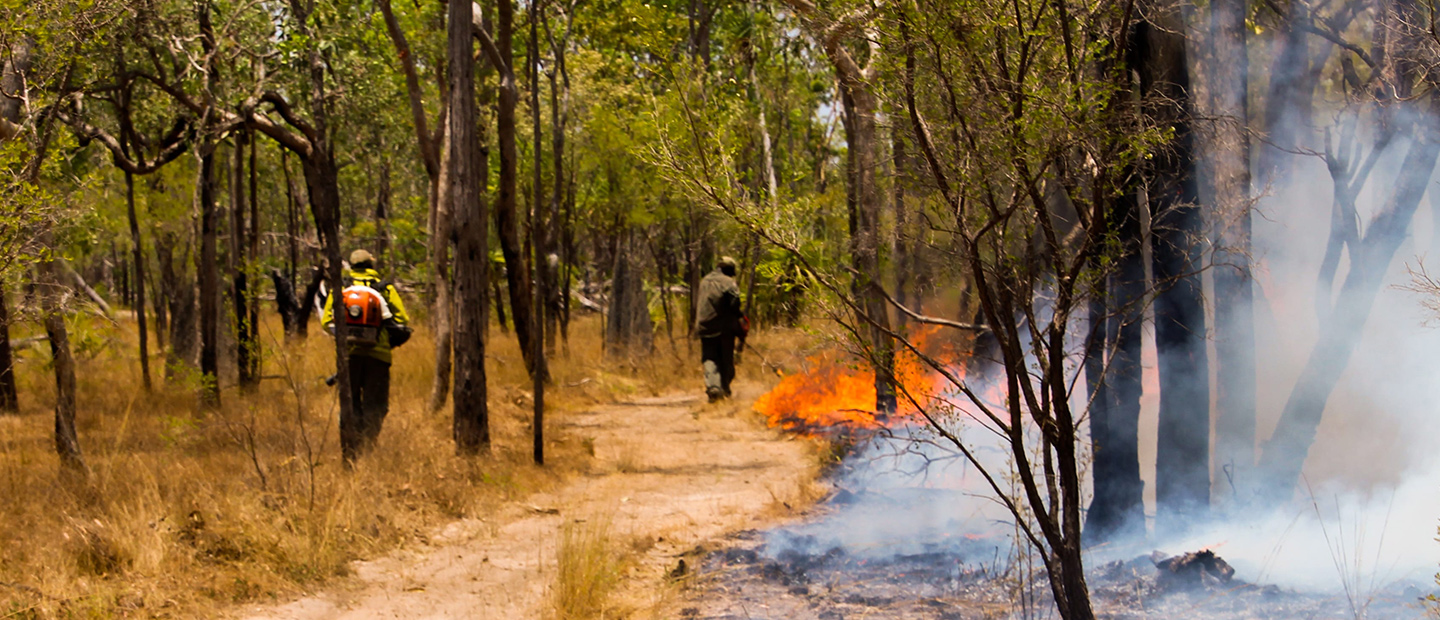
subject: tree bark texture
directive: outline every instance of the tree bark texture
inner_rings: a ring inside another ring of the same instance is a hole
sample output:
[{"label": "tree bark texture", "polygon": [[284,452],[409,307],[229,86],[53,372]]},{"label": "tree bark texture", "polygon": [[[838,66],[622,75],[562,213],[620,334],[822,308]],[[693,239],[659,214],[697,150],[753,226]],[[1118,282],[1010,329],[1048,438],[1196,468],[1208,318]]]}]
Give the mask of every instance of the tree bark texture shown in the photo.
[{"label": "tree bark texture", "polygon": [[[458,453],[469,456],[490,450],[485,361],[485,333],[488,320],[488,226],[486,209],[481,190],[478,156],[481,149],[477,134],[472,34],[473,3],[451,1],[448,6],[449,130],[450,137],[449,154],[451,174],[448,188],[456,236],[455,274],[454,377],[453,431]],[[510,205],[513,210],[514,154],[513,112],[514,98],[513,88],[509,97],[511,109],[511,185]],[[502,20],[512,9],[501,8]],[[509,4],[509,0],[501,0],[502,8]],[[502,102],[507,97],[502,87]]]},{"label": "tree bark texture", "polygon": [[43,323],[52,353],[52,367],[56,388],[56,400],[54,414],[54,435],[56,450],[63,468],[70,473],[84,473],[86,468],[76,429],[76,417],[77,413],[75,360],[72,353],[64,317],[64,301],[68,287],[58,258],[44,262],[38,269],[39,283],[43,314]]},{"label": "tree bark texture", "polygon": [[850,250],[855,272],[854,292],[862,311],[857,318],[861,332],[865,334],[875,370],[876,412],[893,413],[896,407],[893,371],[894,348],[887,334],[890,328],[887,303],[879,289],[882,285],[879,259],[881,196],[876,179],[878,144],[876,116],[878,109],[878,100],[861,73],[831,58],[841,76],[842,98],[846,119],[848,177],[847,192],[850,214]]},{"label": "tree bark texture", "polygon": [[236,133],[233,145],[233,166],[230,186],[231,210],[230,243],[231,301],[234,319],[234,334],[236,342],[236,364],[239,385],[248,390],[258,383],[258,376],[252,365],[252,358],[255,354],[255,344],[251,339],[251,329],[248,310],[248,270],[247,216],[245,160],[246,132]]}]

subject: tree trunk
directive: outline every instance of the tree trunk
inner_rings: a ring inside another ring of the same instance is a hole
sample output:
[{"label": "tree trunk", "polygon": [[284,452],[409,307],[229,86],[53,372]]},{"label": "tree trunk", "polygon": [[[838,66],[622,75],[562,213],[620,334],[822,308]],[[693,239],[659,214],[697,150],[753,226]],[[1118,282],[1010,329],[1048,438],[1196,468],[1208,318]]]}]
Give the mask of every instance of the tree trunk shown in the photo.
[{"label": "tree trunk", "polygon": [[197,183],[199,192],[201,249],[196,265],[199,291],[200,363],[202,382],[199,393],[201,405],[207,408],[219,407],[220,391],[218,380],[219,292],[217,256],[217,217],[214,193],[214,144],[203,144],[200,148],[200,163]]},{"label": "tree trunk", "polygon": [[[455,367],[453,430],[458,454],[471,455],[490,451],[485,361],[485,330],[488,319],[487,291],[489,270],[487,216],[479,179],[478,155],[481,149],[477,134],[472,35],[473,3],[451,1],[448,6],[449,122],[451,179],[448,187],[456,234],[454,355]],[[514,95],[502,88],[502,109],[508,98],[510,109],[510,205],[513,218],[514,148]],[[501,0],[502,39],[508,56],[510,17],[509,0]],[[501,135],[506,134],[502,120]]]},{"label": "tree trunk", "polygon": [[234,317],[234,334],[236,341],[236,365],[239,384],[244,389],[252,389],[259,381],[253,370],[251,359],[255,352],[255,344],[251,339],[251,331],[248,310],[248,292],[247,219],[245,160],[246,132],[240,132],[235,135],[233,146],[233,171],[230,190],[231,203],[230,268],[232,280],[231,301]]},{"label": "tree trunk", "polygon": [[9,303],[4,289],[0,287],[0,413],[13,413],[18,412],[18,395],[14,373],[14,358],[9,339],[9,326],[10,322]]},{"label": "tree trunk", "polygon": [[1428,109],[1416,115],[1415,136],[1394,183],[1394,191],[1384,208],[1373,217],[1362,240],[1351,249],[1351,266],[1332,309],[1320,326],[1318,340],[1291,393],[1271,438],[1264,443],[1259,464],[1258,497],[1287,496],[1294,490],[1329,397],[1354,351],[1384,279],[1385,272],[1406,235],[1415,211],[1425,192],[1440,153],[1440,132],[1430,117],[1437,112],[1437,101],[1432,93],[1424,98]]},{"label": "tree trunk", "polygon": [[649,352],[653,346],[652,336],[653,332],[644,289],[641,269],[633,263],[633,234],[628,227],[621,232],[614,258],[614,266],[605,341],[607,354],[622,356],[636,351]]},{"label": "tree trunk", "polygon": [[[894,222],[892,263],[895,276],[895,284],[894,297],[899,303],[908,307],[917,300],[912,301],[906,293],[910,287],[913,266],[909,257],[910,253],[907,236],[909,232],[908,213],[906,205],[905,178],[907,165],[906,148],[902,132],[895,130],[891,130],[893,171],[892,184],[892,206]],[[904,329],[908,318],[903,312],[897,316],[897,327]],[[911,308],[919,313],[919,308]]]},{"label": "tree trunk", "polygon": [[500,0],[499,6],[496,43],[502,60],[508,65],[502,72],[502,80],[509,79],[511,84],[500,89],[497,120],[500,157],[498,195],[495,215],[498,235],[506,268],[506,275],[514,328],[527,370],[532,371],[531,327],[533,323],[530,290],[530,266],[521,245],[517,207],[518,159],[516,129],[517,123],[518,88],[514,81],[513,56],[514,7],[512,0]]},{"label": "tree trunk", "polygon": [[1212,212],[1215,312],[1216,383],[1217,391],[1215,430],[1216,438],[1213,481],[1227,480],[1232,492],[1248,478],[1255,463],[1256,395],[1255,334],[1250,252],[1251,236],[1250,207],[1250,156],[1248,100],[1249,81],[1246,25],[1247,3],[1243,0],[1217,0],[1211,4],[1211,87],[1214,116],[1219,118],[1214,130],[1210,159],[1215,196]]},{"label": "tree trunk", "polygon": [[[37,277],[43,313],[43,323],[52,353],[52,367],[56,388],[54,427],[55,446],[64,470],[73,474],[84,475],[86,467],[78,439],[75,423],[77,410],[75,365],[64,317],[64,299],[67,286],[64,272],[57,258],[42,263],[37,269]],[[52,238],[46,246],[54,247]]]},{"label": "tree trunk", "polygon": [[431,210],[433,214],[430,247],[432,270],[431,274],[435,295],[432,325],[435,333],[435,368],[428,405],[430,412],[439,412],[447,403],[452,385],[453,313],[455,305],[451,283],[450,263],[453,232],[450,188],[452,171],[449,153],[450,149],[449,119],[445,119],[446,125],[441,142],[442,153],[437,175],[430,185]]},{"label": "tree trunk", "polygon": [[[127,211],[129,227],[132,243],[132,259],[135,270],[134,282],[135,298],[134,310],[136,316],[139,340],[139,356],[143,389],[148,393],[152,387],[149,363],[148,334],[145,300],[145,263],[142,242],[135,205],[133,174],[125,172]],[[6,350],[0,356],[0,362],[10,352]]]},{"label": "tree trunk", "polygon": [[[281,154],[282,172],[284,180],[286,194],[287,266],[287,279],[292,283],[297,283],[299,275],[299,256],[300,222],[296,198],[297,190],[294,180],[291,176],[288,166],[289,151],[282,149]],[[294,334],[287,331],[286,336],[303,335],[299,330]],[[309,302],[304,299],[302,305]]]},{"label": "tree trunk", "polygon": [[875,367],[876,411],[883,414],[894,413],[896,406],[894,383],[893,345],[887,334],[890,328],[887,303],[878,288],[882,286],[879,265],[879,256],[881,196],[876,181],[877,152],[878,148],[876,118],[878,100],[860,75],[852,75],[842,69],[842,101],[846,118],[848,176],[847,195],[850,213],[850,249],[856,274],[853,288],[861,310],[857,326],[866,336],[871,362]]},{"label": "tree trunk", "polygon": [[170,345],[167,351],[165,374],[167,381],[175,380],[183,367],[195,367],[197,363],[198,347],[197,338],[196,285],[190,278],[185,265],[190,261],[190,247],[187,243],[178,262],[174,255],[174,249],[178,242],[176,234],[167,232],[162,235],[156,245],[157,260],[160,266],[162,287],[166,292],[169,313]]},{"label": "tree trunk", "polygon": [[532,363],[533,414],[532,423],[533,447],[532,454],[534,463],[544,465],[543,431],[545,384],[548,379],[548,372],[545,347],[547,284],[546,254],[550,227],[546,222],[546,210],[543,204],[542,164],[543,160],[539,70],[539,40],[540,4],[532,0],[529,4],[530,37],[527,56],[528,60],[532,130],[533,134],[532,191],[529,232],[530,246],[533,250],[532,305],[531,325],[533,334],[531,355]]},{"label": "tree trunk", "polygon": [[1173,129],[1174,136],[1148,163],[1154,277],[1158,290],[1154,303],[1156,344],[1161,397],[1156,454],[1156,529],[1162,536],[1182,533],[1187,522],[1204,517],[1208,509],[1210,494],[1209,459],[1209,376],[1206,345],[1207,332],[1199,265],[1203,226],[1194,171],[1194,139],[1190,128],[1193,111],[1184,37],[1177,11],[1163,11],[1138,24],[1134,53],[1144,105],[1151,118]]},{"label": "tree trunk", "polygon": [[1099,392],[1092,403],[1091,426],[1094,496],[1087,514],[1085,535],[1090,544],[1143,536],[1145,532],[1143,493],[1138,450],[1140,399],[1143,391],[1141,358],[1143,305],[1147,288],[1141,245],[1142,234],[1139,207],[1139,188],[1131,186],[1116,200],[1107,226],[1125,246],[1120,259],[1109,277],[1108,306],[1105,310],[1104,347],[1110,354]]},{"label": "tree trunk", "polygon": [[[553,182],[549,217],[553,231],[549,236],[546,252],[546,266],[549,276],[547,286],[548,291],[546,316],[547,354],[554,355],[556,339],[560,333],[561,321],[567,296],[562,294],[562,289],[569,289],[559,281],[566,277],[564,269],[565,262],[559,259],[564,254],[563,245],[568,232],[568,221],[562,214],[561,204],[566,193],[564,168],[565,134],[568,117],[569,95],[569,82],[565,62],[565,49],[568,44],[568,30],[567,36],[557,42],[552,39],[552,51],[555,67],[549,74],[551,117],[552,151],[552,168]],[[563,97],[559,83],[562,79],[564,83]]]},{"label": "tree trunk", "polygon": [[[260,235],[263,228],[260,217],[258,185],[257,142],[251,134],[249,164],[249,199],[250,209],[249,234],[247,239],[249,262],[247,266],[247,277],[254,270],[260,259]],[[250,372],[252,379],[252,387],[258,384],[261,376],[263,347],[260,338],[260,302],[258,290],[260,286],[257,281],[248,292],[246,299],[248,306],[248,340],[252,346],[252,353],[250,359]]]},{"label": "tree trunk", "polygon": [[279,269],[272,269],[270,275],[275,292],[277,313],[281,317],[283,329],[286,334],[294,333],[296,322],[305,320],[307,308],[300,301],[295,292],[294,283],[287,278]]},{"label": "tree trunk", "polygon": [[507,318],[504,301],[506,297],[502,288],[502,281],[507,279],[502,274],[496,273],[496,269],[505,270],[503,263],[497,263],[491,262],[490,267],[491,271],[490,276],[491,285],[493,289],[494,308],[496,313],[496,321],[502,334],[509,334],[509,322]]}]

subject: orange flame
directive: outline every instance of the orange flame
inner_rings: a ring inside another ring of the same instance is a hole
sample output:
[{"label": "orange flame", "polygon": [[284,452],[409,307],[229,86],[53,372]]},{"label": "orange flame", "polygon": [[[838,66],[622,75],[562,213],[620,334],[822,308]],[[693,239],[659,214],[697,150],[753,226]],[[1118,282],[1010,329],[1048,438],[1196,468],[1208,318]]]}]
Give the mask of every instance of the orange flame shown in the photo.
[{"label": "orange flame", "polygon": [[[909,349],[901,349],[895,356],[898,407],[894,416],[879,416],[875,410],[876,392],[874,371],[866,364],[831,352],[807,359],[808,371],[787,376],[773,389],[759,398],[752,408],[767,417],[769,426],[795,432],[808,433],[841,427],[874,429],[905,423],[918,416],[920,409],[937,397],[950,382]],[[963,377],[964,368],[954,363],[958,358],[954,344],[938,336],[938,326],[925,326],[915,331],[910,340],[922,353],[951,367],[951,372]],[[908,392],[915,402],[903,395]]]}]

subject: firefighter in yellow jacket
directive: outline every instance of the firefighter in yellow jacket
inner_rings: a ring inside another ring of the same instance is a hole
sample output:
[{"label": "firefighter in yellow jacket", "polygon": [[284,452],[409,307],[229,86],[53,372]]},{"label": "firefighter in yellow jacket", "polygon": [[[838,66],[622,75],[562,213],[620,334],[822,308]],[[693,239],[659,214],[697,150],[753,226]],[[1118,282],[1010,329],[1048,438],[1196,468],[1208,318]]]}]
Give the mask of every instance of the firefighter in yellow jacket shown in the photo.
[{"label": "firefighter in yellow jacket", "polygon": [[[344,459],[349,463],[375,442],[388,411],[388,404],[392,350],[410,337],[409,319],[402,300],[393,284],[383,281],[375,268],[374,259],[368,251],[358,248],[349,257],[351,266],[347,286],[341,293],[349,344],[349,367],[352,405],[351,419],[340,419],[341,448]],[[335,317],[335,296],[333,290],[324,304],[322,323],[327,330],[332,330]]]}]

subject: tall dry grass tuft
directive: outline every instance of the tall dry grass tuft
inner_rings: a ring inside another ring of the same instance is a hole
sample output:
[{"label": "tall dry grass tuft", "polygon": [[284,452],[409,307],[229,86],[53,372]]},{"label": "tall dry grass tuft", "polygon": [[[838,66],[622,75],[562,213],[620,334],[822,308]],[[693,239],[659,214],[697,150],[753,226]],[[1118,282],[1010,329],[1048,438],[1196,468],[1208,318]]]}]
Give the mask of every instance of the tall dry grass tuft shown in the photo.
[{"label": "tall dry grass tuft", "polygon": [[558,620],[583,620],[600,617],[607,611],[607,601],[619,582],[624,563],[611,536],[611,520],[603,517],[568,521],[562,526],[560,539],[556,554],[557,578],[552,594],[552,613]]}]

